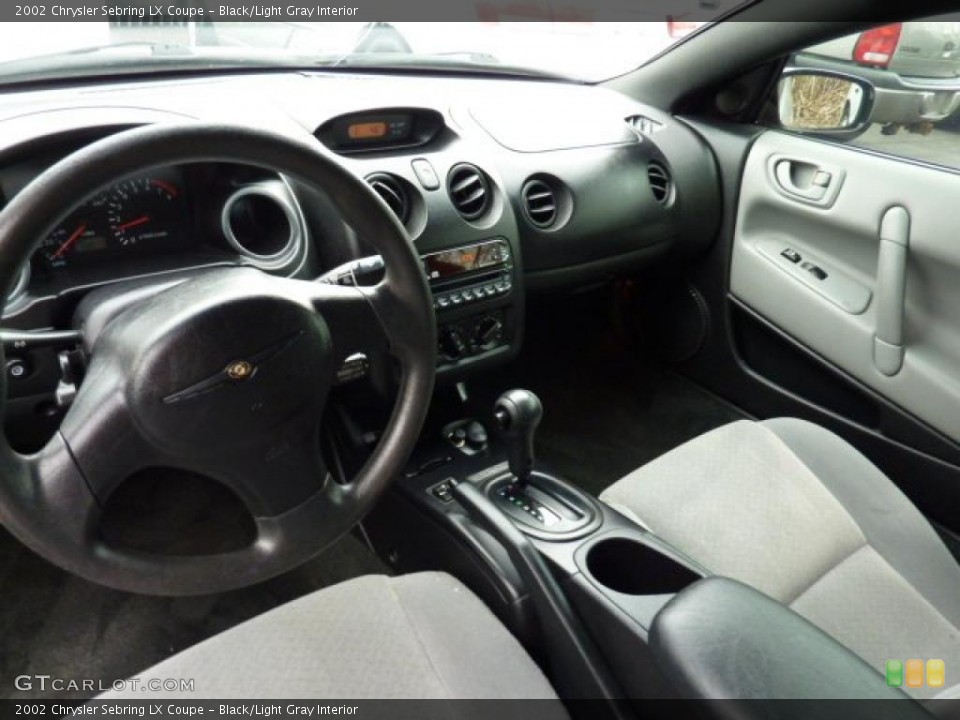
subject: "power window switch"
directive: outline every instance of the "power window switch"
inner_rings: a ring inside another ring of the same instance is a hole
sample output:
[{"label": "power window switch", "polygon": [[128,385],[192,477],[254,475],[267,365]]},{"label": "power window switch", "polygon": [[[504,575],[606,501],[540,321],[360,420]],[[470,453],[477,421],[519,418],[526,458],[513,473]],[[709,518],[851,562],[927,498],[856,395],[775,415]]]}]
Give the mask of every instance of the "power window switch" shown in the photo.
[{"label": "power window switch", "polygon": [[799,263],[802,259],[801,255],[793,249],[787,248],[781,252],[781,256],[783,257],[792,263]]},{"label": "power window switch", "polygon": [[433,495],[443,503],[447,503],[453,501],[452,488],[450,481],[445,481],[433,487],[430,491]]},{"label": "power window switch", "polygon": [[809,262],[805,262],[800,266],[819,280],[825,280],[828,276],[827,272],[815,264]]}]

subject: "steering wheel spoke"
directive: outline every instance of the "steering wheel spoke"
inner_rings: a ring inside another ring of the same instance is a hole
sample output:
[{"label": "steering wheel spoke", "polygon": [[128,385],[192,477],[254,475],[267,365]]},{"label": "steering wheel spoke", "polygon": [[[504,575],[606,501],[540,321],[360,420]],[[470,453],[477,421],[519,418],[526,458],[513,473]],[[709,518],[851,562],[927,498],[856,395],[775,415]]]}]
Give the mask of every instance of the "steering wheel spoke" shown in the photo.
[{"label": "steering wheel spoke", "polygon": [[72,454],[61,435],[56,434],[40,452],[22,459],[5,448],[6,461],[3,465],[4,480],[18,487],[18,505],[13,509],[5,506],[2,519],[3,525],[16,534],[18,530],[31,534],[34,542],[42,548],[42,554],[64,567],[73,568],[82,563],[85,554],[96,540],[96,532],[101,509]]},{"label": "steering wheel spoke", "polygon": [[304,415],[300,420],[285,425],[282,433],[265,433],[260,439],[253,439],[229,453],[222,453],[190,463],[190,470],[218,480],[238,494],[253,517],[259,519],[280,517],[322,491],[331,480],[320,450],[319,433],[319,417]]},{"label": "steering wheel spoke", "polygon": [[386,303],[386,283],[371,287],[342,286],[325,283],[295,281],[305,292],[310,303],[323,317],[330,329],[338,368],[349,358],[361,354],[372,358],[390,352],[390,343],[387,327],[382,319]]},{"label": "steering wheel spoke", "polygon": [[104,505],[112,492],[126,479],[139,470],[157,463],[159,453],[143,436],[132,417],[122,383],[123,373],[111,363],[94,360],[62,424],[58,436],[65,446],[98,504]]}]

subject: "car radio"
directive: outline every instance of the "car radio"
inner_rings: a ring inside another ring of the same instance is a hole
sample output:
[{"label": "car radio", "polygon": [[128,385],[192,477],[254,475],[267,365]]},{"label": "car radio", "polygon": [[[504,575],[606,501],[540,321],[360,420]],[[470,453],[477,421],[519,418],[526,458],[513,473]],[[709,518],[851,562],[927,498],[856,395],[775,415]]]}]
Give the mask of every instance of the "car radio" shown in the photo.
[{"label": "car radio", "polygon": [[504,238],[495,238],[454,249],[440,251],[421,256],[421,262],[433,293],[435,310],[446,310],[507,295],[511,292],[513,284],[513,262],[509,243]]}]

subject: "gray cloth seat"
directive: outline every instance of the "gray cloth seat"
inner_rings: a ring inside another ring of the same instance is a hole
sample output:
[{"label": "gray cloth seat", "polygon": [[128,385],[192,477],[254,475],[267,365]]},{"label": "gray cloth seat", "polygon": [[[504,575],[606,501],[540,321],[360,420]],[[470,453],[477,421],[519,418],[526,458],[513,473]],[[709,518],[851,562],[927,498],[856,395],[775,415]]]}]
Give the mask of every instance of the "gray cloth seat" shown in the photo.
[{"label": "gray cloth seat", "polygon": [[[370,575],[327,588],[275,609],[193,647],[136,676],[142,685],[153,679],[194,679],[194,691],[144,692],[137,688],[108,693],[102,699],[323,699],[557,699],[547,679],[518,642],[479,599],[451,576],[439,573],[423,573],[393,578]],[[559,700],[551,716],[566,717]]]},{"label": "gray cloth seat", "polygon": [[929,523],[885,475],[846,442],[821,427],[795,419],[779,419],[762,422],[741,421],[714,430],[683,445],[630,474],[603,492],[601,499],[643,525],[717,575],[728,576],[755,587],[807,618],[883,673],[887,659],[944,659],[948,674],[944,688],[903,688],[918,699],[959,696],[960,688],[950,668],[960,668],[960,567]]}]

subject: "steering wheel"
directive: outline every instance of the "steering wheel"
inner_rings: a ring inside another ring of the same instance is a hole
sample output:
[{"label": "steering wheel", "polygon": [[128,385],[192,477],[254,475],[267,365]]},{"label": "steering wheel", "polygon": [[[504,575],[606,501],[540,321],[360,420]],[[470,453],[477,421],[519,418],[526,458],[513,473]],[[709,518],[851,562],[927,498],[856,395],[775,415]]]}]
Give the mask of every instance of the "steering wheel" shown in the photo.
[{"label": "steering wheel", "polygon": [[[15,196],[0,215],[0,297],[6,297],[21,266],[58,219],[81,204],[91,190],[159,166],[201,162],[241,163],[277,172],[327,193],[348,224],[379,251],[385,262],[385,279],[373,288],[348,287],[275,277],[249,267],[211,270],[141,301],[115,317],[95,338],[83,336],[90,358],[88,373],[58,432],[41,451],[29,457],[16,453],[0,432],[0,520],[22,543],[66,570],[110,587],[147,594],[182,595],[224,591],[266,580],[311,558],[359,522],[400,469],[418,438],[432,394],[435,371],[435,323],[429,290],[410,238],[382,200],[366,184],[343,169],[309,138],[292,138],[248,127],[196,123],[148,126],[121,132],[81,149],[46,171]],[[100,537],[97,524],[109,495],[131,474],[148,467],[178,468],[217,480],[236,492],[253,517],[257,535],[250,545],[227,553],[197,556],[167,556],[113,546]],[[398,393],[388,425],[368,461],[348,484],[332,479],[321,456],[319,425],[329,391],[344,360],[356,352],[392,354],[401,368]],[[7,396],[4,377],[0,381],[0,412]]]}]

